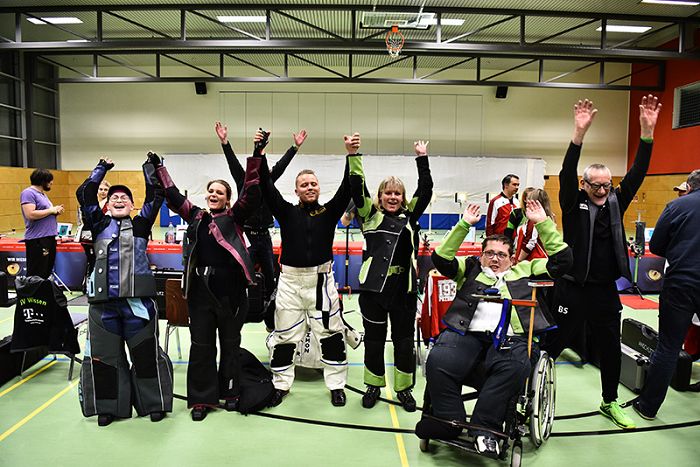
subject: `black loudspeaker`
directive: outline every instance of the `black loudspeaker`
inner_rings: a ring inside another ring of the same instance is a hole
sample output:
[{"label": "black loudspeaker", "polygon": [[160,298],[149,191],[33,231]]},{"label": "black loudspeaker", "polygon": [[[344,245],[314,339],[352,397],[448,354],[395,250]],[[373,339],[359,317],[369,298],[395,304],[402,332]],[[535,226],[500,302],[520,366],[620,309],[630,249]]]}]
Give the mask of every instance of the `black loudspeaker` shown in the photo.
[{"label": "black loudspeaker", "polygon": [[506,86],[497,86],[496,91],[495,97],[498,99],[504,99],[507,97],[508,87]]},{"label": "black loudspeaker", "polygon": [[196,94],[199,95],[206,95],[207,93],[207,89],[206,82],[194,82]]}]

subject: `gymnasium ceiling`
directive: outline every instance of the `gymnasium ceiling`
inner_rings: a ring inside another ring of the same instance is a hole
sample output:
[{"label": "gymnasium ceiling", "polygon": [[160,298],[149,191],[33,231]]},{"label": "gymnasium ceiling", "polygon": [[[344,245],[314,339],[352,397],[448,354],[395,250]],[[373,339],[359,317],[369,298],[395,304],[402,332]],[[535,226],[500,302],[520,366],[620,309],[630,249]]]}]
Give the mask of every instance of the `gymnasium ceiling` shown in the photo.
[{"label": "gymnasium ceiling", "polygon": [[[217,2],[195,0],[185,3],[168,0],[13,0],[0,5],[0,50],[34,54],[61,67],[64,81],[127,80],[282,81],[363,80],[388,67],[402,69],[409,75],[401,82],[429,82],[435,84],[460,84],[453,79],[439,79],[443,71],[465,70],[471,73],[461,84],[502,83],[516,85],[565,85],[576,71],[591,67],[601,70],[595,82],[575,84],[581,87],[615,87],[604,70],[607,63],[642,64],[658,68],[660,77],[666,59],[700,59],[695,40],[700,22],[700,6],[680,6],[642,3],[638,0],[480,0],[470,1],[440,0],[424,1],[324,0]],[[423,12],[423,28],[399,27],[406,41],[398,59],[387,56],[385,37],[393,21],[407,18],[415,23],[418,13]],[[75,17],[81,24],[32,24],[29,20],[44,17]],[[531,70],[536,77],[519,84],[510,82],[503,77],[514,70]],[[645,26],[651,28],[643,33],[596,31],[603,26]],[[218,16],[262,16],[264,22],[221,23]],[[171,78],[160,73],[165,65],[183,66],[189,71]],[[544,76],[565,75],[562,80],[543,83]],[[369,27],[368,13],[375,16],[380,27]],[[235,66],[249,69],[240,76],[229,71]]]}]

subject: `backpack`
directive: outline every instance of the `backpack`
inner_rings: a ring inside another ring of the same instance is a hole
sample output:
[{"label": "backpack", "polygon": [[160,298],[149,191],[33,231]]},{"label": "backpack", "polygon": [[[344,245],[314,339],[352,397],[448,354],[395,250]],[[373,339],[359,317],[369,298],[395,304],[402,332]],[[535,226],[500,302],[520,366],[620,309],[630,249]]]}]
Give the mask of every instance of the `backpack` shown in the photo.
[{"label": "backpack", "polygon": [[238,409],[240,413],[245,415],[257,412],[267,407],[274,393],[274,387],[272,381],[272,375],[268,368],[263,365],[254,354],[243,348],[240,348],[241,385]]}]

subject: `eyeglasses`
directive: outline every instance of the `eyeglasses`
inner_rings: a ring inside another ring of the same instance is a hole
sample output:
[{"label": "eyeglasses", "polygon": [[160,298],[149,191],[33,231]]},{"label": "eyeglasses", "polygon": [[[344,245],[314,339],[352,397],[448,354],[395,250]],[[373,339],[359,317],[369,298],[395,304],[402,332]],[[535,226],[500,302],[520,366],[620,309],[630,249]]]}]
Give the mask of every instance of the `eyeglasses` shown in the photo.
[{"label": "eyeglasses", "polygon": [[483,256],[488,259],[492,259],[496,257],[500,260],[504,260],[508,258],[509,258],[509,254],[508,254],[504,252],[496,252],[491,250],[487,250],[482,253]]},{"label": "eyeglasses", "polygon": [[125,202],[130,201],[130,199],[127,195],[117,196],[119,195],[114,195],[109,198],[110,203],[111,202]]},{"label": "eyeglasses", "polygon": [[605,190],[606,191],[610,190],[612,187],[612,183],[610,182],[602,184],[596,183],[592,183],[587,180],[584,179],[585,183],[586,183],[593,189],[591,190],[597,191],[601,189],[601,188]]}]

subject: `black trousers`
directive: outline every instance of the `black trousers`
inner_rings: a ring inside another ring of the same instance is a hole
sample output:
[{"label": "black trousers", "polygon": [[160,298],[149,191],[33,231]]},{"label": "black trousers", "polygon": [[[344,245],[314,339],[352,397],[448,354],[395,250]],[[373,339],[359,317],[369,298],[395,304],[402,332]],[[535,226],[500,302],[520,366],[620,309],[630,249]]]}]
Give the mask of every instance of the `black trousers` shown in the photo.
[{"label": "black trousers", "polygon": [[[427,388],[431,402],[433,415],[444,420],[455,420],[464,422],[466,418],[464,403],[461,396],[463,384],[479,371],[478,366],[483,364],[485,377],[470,422],[474,424],[496,430],[502,430],[510,401],[521,392],[525,382],[531,371],[531,363],[527,351],[527,338],[522,336],[509,336],[498,351],[493,347],[491,338],[484,333],[469,333],[462,335],[448,329],[441,333],[429,354],[426,365]],[[535,343],[532,355],[537,355],[539,351]]]},{"label": "black trousers", "polygon": [[700,292],[694,284],[671,279],[666,279],[660,295],[659,322],[659,336],[656,348],[652,355],[651,364],[639,401],[642,411],[649,415],[656,415],[664,400],[675,370],[681,348],[693,315],[700,312]]},{"label": "black trousers", "polygon": [[584,328],[586,320],[591,327],[592,344],[600,358],[600,371],[603,400],[607,403],[617,399],[621,364],[620,329],[622,308],[615,283],[605,284],[586,284],[582,286],[564,279],[556,281],[553,303],[553,313],[559,329],[548,333],[544,347],[555,360],[560,354]]},{"label": "black trousers", "polygon": [[[415,370],[415,360],[413,352],[413,338],[415,327],[416,305],[416,294],[409,294],[400,306],[387,307],[382,305],[380,293],[364,292],[360,294],[359,303],[363,317],[365,354],[364,359],[365,367],[374,375],[382,377],[385,373],[384,351],[388,325],[387,321],[391,321],[391,338],[394,349],[394,363],[396,368],[405,374],[413,374]],[[401,387],[396,390],[403,390],[407,387]]]},{"label": "black trousers", "polygon": [[[228,269],[217,270],[214,276],[207,278],[194,274],[188,296],[188,303],[190,318],[191,347],[187,375],[187,394],[188,408],[197,405],[217,406],[220,400],[233,399],[240,394],[240,353],[241,331],[247,312],[247,301],[245,283],[242,279],[242,273],[237,274]],[[216,359],[217,354],[216,339],[218,330],[220,358],[218,370]]]},{"label": "black trousers", "polygon": [[275,305],[270,299],[276,288],[277,276],[274,266],[274,258],[272,241],[269,233],[252,233],[247,230],[246,235],[250,241],[250,245],[248,251],[252,262],[259,265],[261,271],[264,276],[265,298],[264,296],[265,303],[271,303],[265,311],[264,318],[265,323],[268,328],[274,329],[274,315]]},{"label": "black trousers", "polygon": [[33,275],[48,279],[52,272],[54,267],[56,254],[56,240],[54,236],[25,240],[26,256],[26,267],[28,277]]}]

